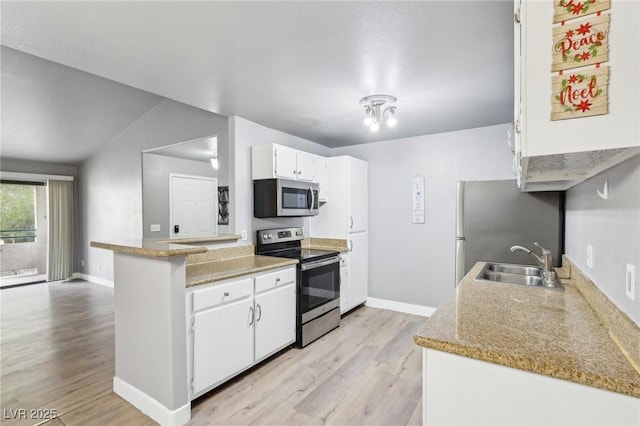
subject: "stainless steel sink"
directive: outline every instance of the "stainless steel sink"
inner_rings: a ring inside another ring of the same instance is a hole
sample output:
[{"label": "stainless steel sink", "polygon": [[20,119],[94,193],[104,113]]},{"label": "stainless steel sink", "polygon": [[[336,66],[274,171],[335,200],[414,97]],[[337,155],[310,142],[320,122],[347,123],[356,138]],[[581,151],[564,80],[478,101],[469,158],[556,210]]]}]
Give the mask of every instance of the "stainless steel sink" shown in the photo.
[{"label": "stainless steel sink", "polygon": [[565,290],[560,283],[545,283],[542,277],[542,270],[538,267],[527,265],[520,265],[501,263],[487,263],[480,272],[476,278],[477,281],[486,281],[529,286],[559,290]]}]

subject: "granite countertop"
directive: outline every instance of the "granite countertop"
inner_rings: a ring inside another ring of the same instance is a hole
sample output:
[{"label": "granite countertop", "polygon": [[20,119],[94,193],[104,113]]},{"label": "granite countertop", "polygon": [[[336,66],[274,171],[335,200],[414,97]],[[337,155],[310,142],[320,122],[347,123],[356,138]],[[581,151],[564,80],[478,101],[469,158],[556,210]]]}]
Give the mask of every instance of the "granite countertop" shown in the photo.
[{"label": "granite countertop", "polygon": [[137,239],[139,240],[129,240],[105,242],[92,241],[90,244],[91,247],[100,248],[122,253],[151,257],[186,256],[190,254],[203,253],[207,251],[207,247],[190,246],[188,245]]},{"label": "granite countertop", "polygon": [[208,283],[241,276],[249,274],[291,265],[295,265],[299,262],[294,259],[255,255],[238,257],[220,260],[186,265],[186,286],[189,287]]},{"label": "granite countertop", "polygon": [[154,240],[158,242],[181,244],[198,243],[216,242],[235,241],[240,239],[242,235],[230,234],[222,234],[218,235],[206,237],[188,238],[179,238],[167,240],[168,239],[160,239]]},{"label": "granite countertop", "polygon": [[640,373],[612,338],[607,328],[602,324],[589,304],[575,286],[567,280],[562,280],[566,291],[559,291],[474,280],[486,262],[478,262],[461,282],[454,293],[427,321],[422,328],[414,337],[415,342],[421,346],[596,387],[640,398]]}]

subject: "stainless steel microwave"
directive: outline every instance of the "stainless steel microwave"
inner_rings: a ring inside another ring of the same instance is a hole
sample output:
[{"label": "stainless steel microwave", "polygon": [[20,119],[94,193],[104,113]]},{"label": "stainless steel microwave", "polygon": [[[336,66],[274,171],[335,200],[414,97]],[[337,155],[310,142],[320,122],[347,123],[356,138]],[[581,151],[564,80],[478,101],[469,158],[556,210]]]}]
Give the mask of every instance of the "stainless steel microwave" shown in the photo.
[{"label": "stainless steel microwave", "polygon": [[254,181],[254,217],[260,218],[279,217],[289,217],[312,216],[317,215],[319,206],[318,195],[319,187],[317,183],[312,183],[281,179],[263,179]]}]

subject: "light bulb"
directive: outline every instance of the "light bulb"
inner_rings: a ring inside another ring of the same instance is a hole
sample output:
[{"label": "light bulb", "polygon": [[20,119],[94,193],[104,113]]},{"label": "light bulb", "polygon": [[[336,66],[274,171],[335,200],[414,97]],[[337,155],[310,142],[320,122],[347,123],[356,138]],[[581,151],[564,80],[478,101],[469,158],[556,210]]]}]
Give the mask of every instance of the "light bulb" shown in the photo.
[{"label": "light bulb", "polygon": [[374,132],[376,132],[379,128],[379,124],[377,122],[373,122],[370,127],[370,130]]},{"label": "light bulb", "polygon": [[212,158],[210,159],[211,165],[212,167],[217,170],[219,166],[219,164],[217,158]]},{"label": "light bulb", "polygon": [[371,116],[367,115],[364,120],[364,124],[367,126],[371,126],[371,125],[373,122],[373,120]]},{"label": "light bulb", "polygon": [[396,120],[395,116],[390,116],[387,120],[387,122],[386,122],[389,127],[394,127],[397,123],[397,118]]}]

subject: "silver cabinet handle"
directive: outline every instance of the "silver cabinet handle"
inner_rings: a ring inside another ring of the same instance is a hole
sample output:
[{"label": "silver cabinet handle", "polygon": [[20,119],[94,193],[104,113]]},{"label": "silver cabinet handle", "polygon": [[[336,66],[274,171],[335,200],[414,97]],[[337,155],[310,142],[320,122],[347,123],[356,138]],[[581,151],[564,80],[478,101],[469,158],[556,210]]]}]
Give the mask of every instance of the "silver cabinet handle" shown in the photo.
[{"label": "silver cabinet handle", "polygon": [[353,248],[353,241],[351,240],[349,240],[349,252],[352,252]]},{"label": "silver cabinet handle", "polygon": [[229,296],[229,292],[224,292],[224,296],[227,297]]},{"label": "silver cabinet handle", "polygon": [[254,321],[254,312],[253,307],[250,307],[249,310],[250,314],[250,318],[249,325],[253,325]]},{"label": "silver cabinet handle", "polygon": [[281,280],[278,276],[275,281],[276,281],[276,284],[280,282]]},{"label": "silver cabinet handle", "polygon": [[261,313],[262,313],[260,304],[257,304],[256,309],[257,307],[257,316],[256,323],[260,321],[261,317]]},{"label": "silver cabinet handle", "polygon": [[354,222],[353,218],[354,217],[350,216],[350,229],[353,228]]}]

